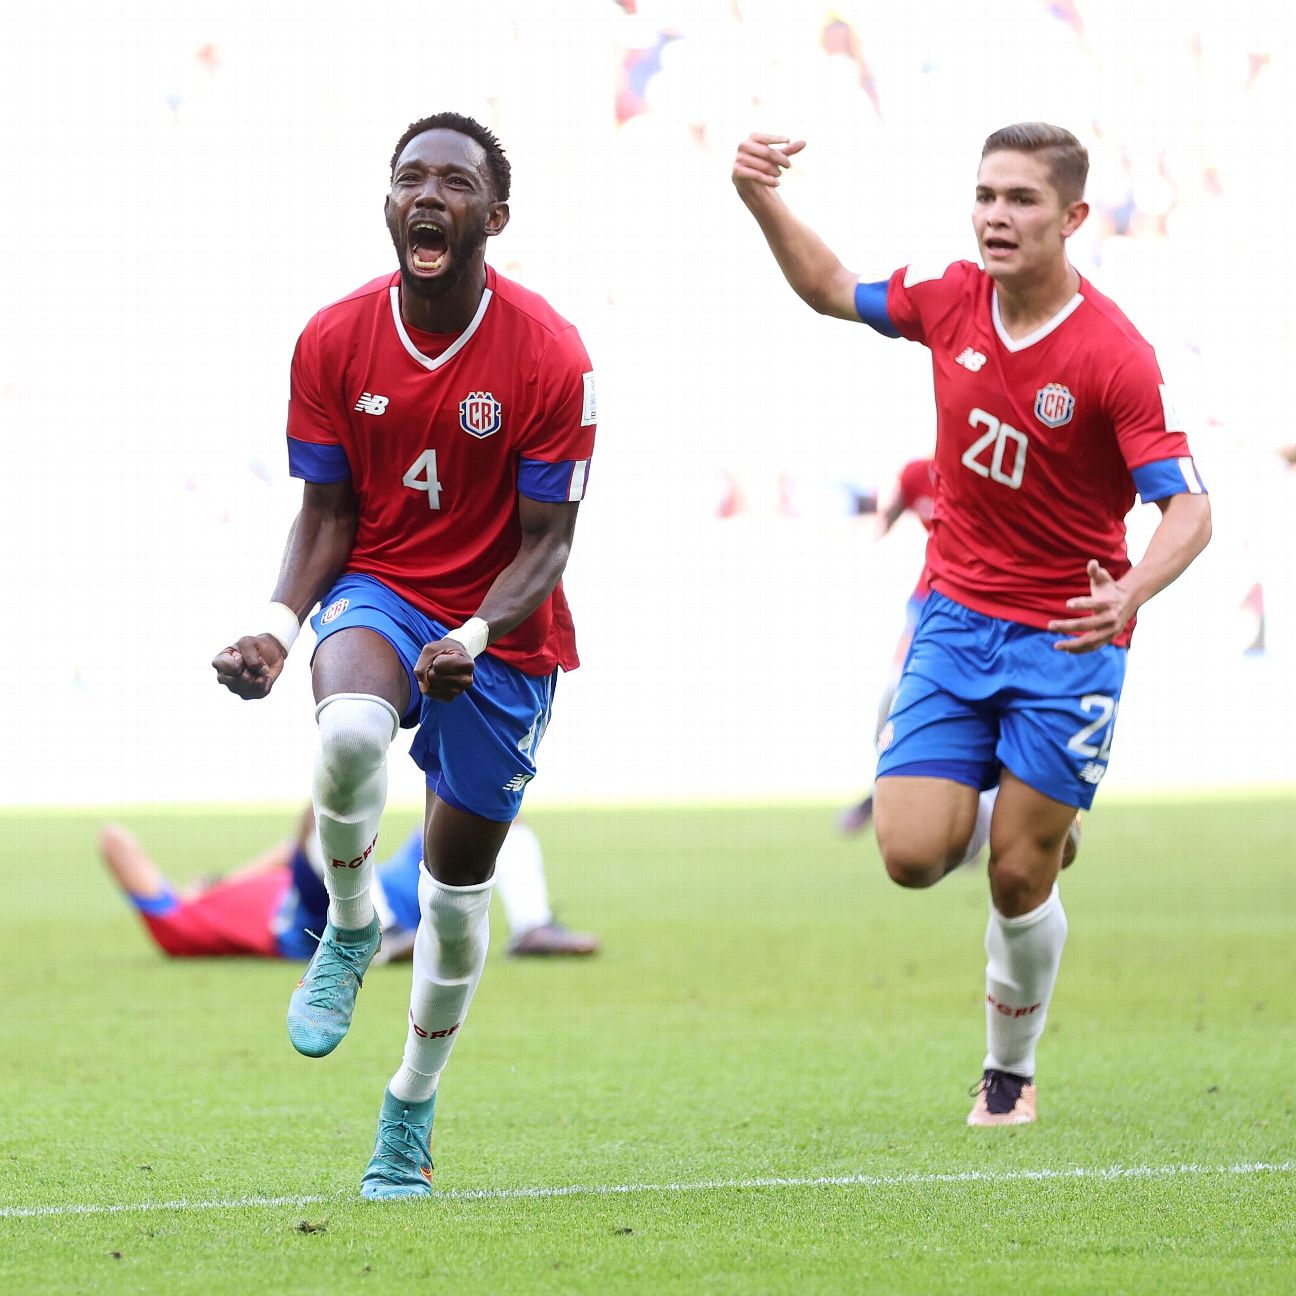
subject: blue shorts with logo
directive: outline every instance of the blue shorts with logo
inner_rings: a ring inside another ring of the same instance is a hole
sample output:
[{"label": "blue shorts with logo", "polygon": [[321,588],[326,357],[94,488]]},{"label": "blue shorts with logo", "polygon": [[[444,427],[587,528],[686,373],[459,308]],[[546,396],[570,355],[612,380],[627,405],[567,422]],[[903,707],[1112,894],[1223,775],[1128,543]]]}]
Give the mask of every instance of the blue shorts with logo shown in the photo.
[{"label": "blue shorts with logo", "polygon": [[1087,810],[1107,766],[1126,664],[1126,650],[1110,646],[1076,656],[1052,648],[1060,635],[975,612],[934,591],[923,606],[889,716],[879,736],[878,777],[903,775],[945,778],[983,790],[996,784],[1003,766],[1042,795]]},{"label": "blue shorts with logo", "polygon": [[535,775],[535,754],[550,718],[557,671],[542,676],[528,675],[485,652],[475,659],[473,686],[451,702],[434,701],[421,695],[413,671],[424,645],[442,639],[448,627],[414,607],[371,576],[353,573],[343,576],[328,593],[311,623],[320,642],[341,629],[363,627],[378,633],[391,644],[407,673],[410,701],[401,721],[403,727],[418,726],[409,754],[426,774],[428,787],[454,807],[497,822],[510,822],[520,811],[525,786]]}]

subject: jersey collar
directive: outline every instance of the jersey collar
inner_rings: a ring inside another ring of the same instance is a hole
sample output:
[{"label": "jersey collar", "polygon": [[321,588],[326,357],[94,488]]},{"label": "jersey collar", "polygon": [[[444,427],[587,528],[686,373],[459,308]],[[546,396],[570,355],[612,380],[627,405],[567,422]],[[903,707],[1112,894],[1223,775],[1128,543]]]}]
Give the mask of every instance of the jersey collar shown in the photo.
[{"label": "jersey collar", "polygon": [[1042,340],[1056,330],[1085,300],[1083,292],[1079,291],[1050,319],[1031,333],[1019,339],[1013,339],[1008,333],[1003,325],[1000,314],[997,292],[991,284],[991,310],[993,325],[999,340],[1008,351],[1017,352],[1025,349]]},{"label": "jersey collar", "polygon": [[479,305],[471,321],[454,342],[435,358],[426,356],[416,347],[405,326],[401,315],[399,279],[388,289],[393,320],[400,341],[409,355],[427,370],[434,371],[445,365],[463,349],[478,329],[485,315],[493,296],[492,290],[488,286],[484,289]]}]

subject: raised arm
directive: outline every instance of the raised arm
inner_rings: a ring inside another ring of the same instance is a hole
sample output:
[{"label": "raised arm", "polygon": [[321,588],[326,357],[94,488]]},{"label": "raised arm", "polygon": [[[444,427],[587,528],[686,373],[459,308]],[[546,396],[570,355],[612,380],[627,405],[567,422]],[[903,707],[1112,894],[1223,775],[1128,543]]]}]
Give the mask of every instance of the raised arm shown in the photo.
[{"label": "raised arm", "polygon": [[[563,574],[571,548],[579,503],[540,502],[519,494],[520,545],[516,556],[498,575],[486,593],[473,619],[487,627],[486,644],[496,641],[521,624],[549,597]],[[463,653],[464,638],[452,631],[446,638],[425,646],[414,670],[422,693],[439,700],[449,700],[466,690],[472,683],[472,656]],[[432,664],[442,658],[436,670]]]},{"label": "raised arm", "polygon": [[858,275],[847,269],[814,231],[792,214],[777,191],[782,172],[792,165],[791,158],[805,147],[805,141],[790,141],[783,136],[754,133],[739,145],[731,177],[739,195],[756,220],[790,287],[818,313],[860,323],[855,303]]},{"label": "raised arm", "polygon": [[270,620],[283,622],[242,638],[216,655],[212,663],[220,683],[243,699],[256,699],[268,695],[284,664],[295,630],[288,622],[293,616],[298,624],[339,576],[352,550],[358,519],[358,503],[349,478],[336,483],[305,483],[302,506],[290,530],[273,596]]}]

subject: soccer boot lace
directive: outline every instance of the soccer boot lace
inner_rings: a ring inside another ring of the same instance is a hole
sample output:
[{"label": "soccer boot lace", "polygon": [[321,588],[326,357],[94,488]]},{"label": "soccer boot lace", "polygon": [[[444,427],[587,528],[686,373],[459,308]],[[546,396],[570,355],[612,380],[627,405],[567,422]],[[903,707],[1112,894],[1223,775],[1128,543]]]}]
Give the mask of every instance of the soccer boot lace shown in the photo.
[{"label": "soccer boot lace", "polygon": [[976,1101],[966,1120],[969,1126],[994,1126],[1033,1123],[1036,1119],[1036,1090],[1031,1078],[993,1069],[986,1069],[980,1082],[970,1092],[975,1095]]},{"label": "soccer boot lace", "polygon": [[377,917],[366,927],[353,931],[341,930],[327,923],[314,955],[291,997],[287,1019],[289,1037],[295,1049],[306,1056],[323,1057],[335,1049],[349,1029],[357,994],[369,965],[382,943]]},{"label": "soccer boot lace", "polygon": [[427,1101],[405,1104],[386,1090],[381,1108],[374,1153],[361,1179],[361,1196],[371,1199],[430,1196],[433,1167],[430,1155],[430,1141],[436,1098],[435,1092]]}]

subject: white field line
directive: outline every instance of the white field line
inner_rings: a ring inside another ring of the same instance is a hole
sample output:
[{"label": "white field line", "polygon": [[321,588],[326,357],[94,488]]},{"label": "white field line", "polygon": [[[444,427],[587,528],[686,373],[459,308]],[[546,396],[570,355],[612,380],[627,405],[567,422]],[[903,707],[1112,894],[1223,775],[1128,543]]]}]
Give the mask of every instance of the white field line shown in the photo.
[{"label": "white field line", "polygon": [[[917,1173],[886,1176],[863,1174],[798,1178],[773,1177],[739,1178],[647,1184],[581,1185],[433,1191],[430,1200],[457,1201],[486,1201],[609,1196],[771,1188],[863,1187],[868,1188],[974,1183],[999,1184],[1017,1182],[1146,1180],[1206,1176],[1247,1176],[1296,1172],[1296,1160],[1279,1162],[1254,1162],[1217,1166],[1187,1163],[1159,1166],[1113,1166],[1101,1168],[1044,1169],[997,1172],[968,1171],[941,1173]],[[179,1200],[115,1204],[76,1204],[34,1207],[0,1206],[0,1218],[37,1218],[168,1211],[229,1210],[252,1207],[297,1207],[332,1202],[355,1201],[354,1193],[288,1196],[249,1196],[210,1200]]]}]

